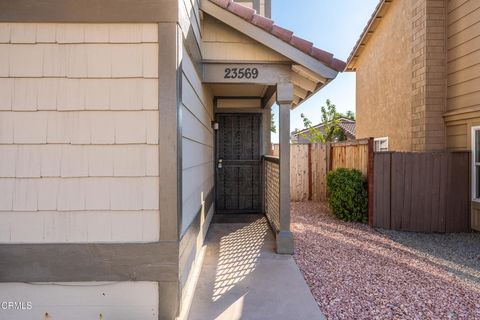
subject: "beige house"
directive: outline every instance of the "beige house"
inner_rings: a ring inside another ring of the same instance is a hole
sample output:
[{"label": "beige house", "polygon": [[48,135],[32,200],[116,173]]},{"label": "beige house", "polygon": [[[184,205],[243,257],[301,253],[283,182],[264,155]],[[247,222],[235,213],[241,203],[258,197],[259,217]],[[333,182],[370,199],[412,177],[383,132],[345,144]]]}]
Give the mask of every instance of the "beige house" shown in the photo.
[{"label": "beige house", "polygon": [[472,150],[472,225],[474,229],[480,230],[480,170],[478,158],[480,139],[480,1],[474,0],[381,0],[349,58],[346,71],[356,71],[357,85],[357,138],[376,137],[376,150],[413,151]]},{"label": "beige house", "polygon": [[[290,231],[289,184],[289,109],[300,104],[333,79],[346,64],[270,21],[270,0],[245,1],[241,4],[225,0],[123,0],[40,0],[0,1],[0,300],[32,302],[32,309],[7,312],[8,319],[172,319],[186,314],[201,263],[203,239],[214,214],[266,213],[277,235],[277,252],[290,254],[293,250],[293,239]],[[270,161],[269,166],[279,175],[270,177],[273,200],[264,197],[262,167],[269,150],[270,107],[279,103],[280,121],[281,161]]]}]

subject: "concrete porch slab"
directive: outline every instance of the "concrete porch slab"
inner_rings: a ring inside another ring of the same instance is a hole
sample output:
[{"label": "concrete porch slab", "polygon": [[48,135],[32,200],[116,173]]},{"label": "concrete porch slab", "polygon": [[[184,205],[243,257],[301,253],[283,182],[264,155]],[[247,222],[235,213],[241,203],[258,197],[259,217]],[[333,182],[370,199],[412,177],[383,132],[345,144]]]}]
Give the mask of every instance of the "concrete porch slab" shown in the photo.
[{"label": "concrete porch slab", "polygon": [[291,256],[275,254],[275,238],[264,217],[250,223],[212,224],[207,236],[207,250],[190,311],[188,320],[197,320],[222,319],[228,320],[239,319],[291,319],[300,320],[325,319],[318,307],[303,277]]}]

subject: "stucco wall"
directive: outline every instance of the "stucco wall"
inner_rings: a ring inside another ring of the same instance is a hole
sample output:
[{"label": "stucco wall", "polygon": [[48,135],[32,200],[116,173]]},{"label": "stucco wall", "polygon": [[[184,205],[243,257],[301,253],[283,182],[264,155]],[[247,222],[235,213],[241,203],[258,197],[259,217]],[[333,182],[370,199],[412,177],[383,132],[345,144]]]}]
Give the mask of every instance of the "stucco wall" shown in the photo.
[{"label": "stucco wall", "polygon": [[411,15],[412,0],[393,1],[391,7],[379,25],[359,59],[357,73],[356,101],[357,126],[356,130],[357,138],[380,137],[389,136],[389,146],[390,150],[405,151],[411,150],[411,81],[412,77],[411,64],[411,36],[412,32]]},{"label": "stucco wall", "polygon": [[89,242],[151,242],[159,239],[158,185],[158,26],[154,24],[52,24],[0,23],[0,243]]}]

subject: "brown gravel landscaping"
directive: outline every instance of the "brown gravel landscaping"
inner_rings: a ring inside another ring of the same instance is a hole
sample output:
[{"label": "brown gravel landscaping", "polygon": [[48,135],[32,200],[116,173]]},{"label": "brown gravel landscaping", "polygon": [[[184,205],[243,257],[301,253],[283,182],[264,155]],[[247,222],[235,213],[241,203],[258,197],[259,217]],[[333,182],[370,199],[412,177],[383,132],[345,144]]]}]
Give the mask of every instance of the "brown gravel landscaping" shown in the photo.
[{"label": "brown gravel landscaping", "polygon": [[294,202],[292,206],[292,229],[296,243],[295,259],[313,293],[320,308],[328,319],[480,319],[480,233],[454,235],[424,234],[376,230],[364,224],[342,222],[332,216],[326,204],[310,202]]}]

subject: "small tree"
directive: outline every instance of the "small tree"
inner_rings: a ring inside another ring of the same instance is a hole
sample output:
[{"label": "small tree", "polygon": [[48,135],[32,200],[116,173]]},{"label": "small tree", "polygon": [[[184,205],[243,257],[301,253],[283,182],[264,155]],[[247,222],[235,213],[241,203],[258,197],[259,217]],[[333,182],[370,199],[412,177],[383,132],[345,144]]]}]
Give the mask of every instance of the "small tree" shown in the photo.
[{"label": "small tree", "polygon": [[337,141],[342,141],[346,139],[345,135],[340,125],[340,119],[342,116],[341,114],[337,113],[335,105],[331,103],[331,102],[328,98],[326,101],[326,106],[321,106],[322,122],[322,128],[320,129],[314,127],[309,119],[302,113],[301,115],[305,128],[308,129],[306,133],[299,133],[302,137],[306,139],[311,143],[323,143]]},{"label": "small tree", "polygon": [[274,113],[271,113],[270,131],[273,133],[276,133],[277,131],[277,130],[274,118]]}]

